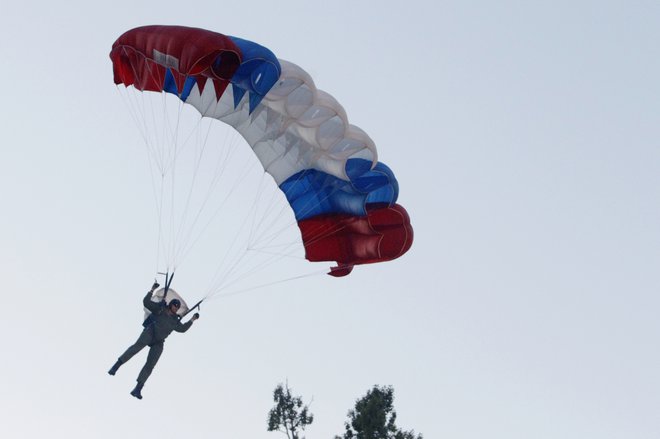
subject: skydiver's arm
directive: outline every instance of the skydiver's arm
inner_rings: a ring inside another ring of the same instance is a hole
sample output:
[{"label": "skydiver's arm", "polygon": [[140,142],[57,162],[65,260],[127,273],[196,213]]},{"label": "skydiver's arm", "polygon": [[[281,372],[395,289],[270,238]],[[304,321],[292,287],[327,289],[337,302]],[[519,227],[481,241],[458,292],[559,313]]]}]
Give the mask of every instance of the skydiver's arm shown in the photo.
[{"label": "skydiver's arm", "polygon": [[181,333],[185,332],[192,326],[193,322],[193,320],[192,319],[185,323],[180,323],[176,326],[174,330]]},{"label": "skydiver's arm", "polygon": [[179,324],[175,329],[175,331],[180,332],[185,332],[192,326],[193,322],[199,318],[199,313],[195,313],[191,319],[188,322],[184,323],[179,322]]},{"label": "skydiver's arm", "polygon": [[151,299],[153,294],[153,290],[150,290],[146,295],[143,300],[143,303],[144,307],[153,313],[157,311],[158,310],[160,306],[158,302],[153,302]]}]

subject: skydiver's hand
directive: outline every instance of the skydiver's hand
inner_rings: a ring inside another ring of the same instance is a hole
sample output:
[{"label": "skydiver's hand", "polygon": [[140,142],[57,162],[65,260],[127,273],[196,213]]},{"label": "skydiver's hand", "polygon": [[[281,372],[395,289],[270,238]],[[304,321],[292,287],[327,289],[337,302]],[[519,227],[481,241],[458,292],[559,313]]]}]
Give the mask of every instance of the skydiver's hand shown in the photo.
[{"label": "skydiver's hand", "polygon": [[199,319],[200,316],[199,313],[195,313],[192,318],[191,320],[194,321],[198,319]]},{"label": "skydiver's hand", "polygon": [[151,288],[151,291],[153,291],[160,286],[157,282],[154,282],[154,283]]}]

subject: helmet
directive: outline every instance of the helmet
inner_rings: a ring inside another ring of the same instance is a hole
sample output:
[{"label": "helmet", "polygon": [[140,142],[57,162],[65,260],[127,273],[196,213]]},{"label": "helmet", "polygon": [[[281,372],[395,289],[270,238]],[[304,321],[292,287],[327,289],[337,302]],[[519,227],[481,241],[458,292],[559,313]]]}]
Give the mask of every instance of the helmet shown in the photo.
[{"label": "helmet", "polygon": [[168,307],[175,306],[175,307],[180,308],[181,304],[180,300],[176,299],[173,299],[169,302]]}]

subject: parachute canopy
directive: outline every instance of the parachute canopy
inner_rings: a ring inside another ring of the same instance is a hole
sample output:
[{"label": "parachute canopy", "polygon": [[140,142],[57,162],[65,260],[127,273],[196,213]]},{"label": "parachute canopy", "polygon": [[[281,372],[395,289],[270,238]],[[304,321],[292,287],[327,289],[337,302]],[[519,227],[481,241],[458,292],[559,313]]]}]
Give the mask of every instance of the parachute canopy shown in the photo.
[{"label": "parachute canopy", "polygon": [[317,88],[309,75],[295,64],[279,59],[267,48],[249,41],[201,29],[176,26],[144,26],[127,31],[114,43],[110,55],[113,64],[114,82],[143,91],[171,93],[195,108],[204,116],[217,119],[234,127],[246,140],[263,166],[286,196],[300,228],[307,259],[311,261],[335,261],[339,264],[330,274],[337,276],[348,274],[354,265],[392,260],[404,254],[412,246],[413,232],[407,212],[397,203],[398,183],[391,169],[379,161],[374,143],[364,131],[348,122],[345,110],[333,97]]}]

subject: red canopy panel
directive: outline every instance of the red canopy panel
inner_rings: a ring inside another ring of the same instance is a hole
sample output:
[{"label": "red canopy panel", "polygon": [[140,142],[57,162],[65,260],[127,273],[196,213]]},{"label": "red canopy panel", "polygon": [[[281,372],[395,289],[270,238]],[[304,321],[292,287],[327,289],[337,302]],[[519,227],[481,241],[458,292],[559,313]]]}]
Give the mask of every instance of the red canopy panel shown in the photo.
[{"label": "red canopy panel", "polygon": [[389,207],[368,207],[366,216],[354,216],[343,214],[327,214],[303,220],[298,223],[301,231],[306,252],[306,258],[311,261],[337,261],[338,265],[330,274],[337,276],[349,274],[353,265],[372,263],[396,259],[408,251],[413,243],[413,231],[408,213],[402,206],[395,204]]},{"label": "red canopy panel", "polygon": [[186,77],[196,76],[201,88],[207,78],[213,78],[217,97],[221,95],[241,62],[241,51],[230,38],[222,34],[201,29],[178,26],[164,26],[156,25],[140,27],[130,30],[119,37],[113,45],[110,56],[113,63],[114,79],[115,84],[134,85],[138,90],[162,91],[167,68],[172,73],[178,89],[182,90]]}]

